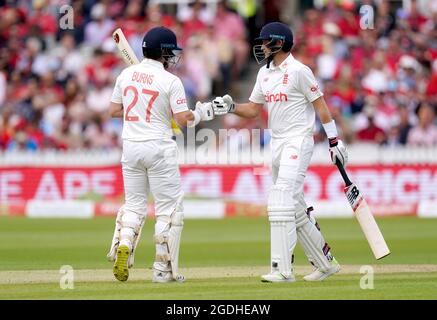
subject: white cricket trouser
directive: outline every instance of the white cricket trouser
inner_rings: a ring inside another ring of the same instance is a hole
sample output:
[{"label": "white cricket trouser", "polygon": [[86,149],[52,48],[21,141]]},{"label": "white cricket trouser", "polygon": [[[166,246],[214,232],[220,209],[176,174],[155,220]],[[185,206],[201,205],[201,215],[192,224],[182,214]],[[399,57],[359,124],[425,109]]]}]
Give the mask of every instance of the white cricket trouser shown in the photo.
[{"label": "white cricket trouser", "polygon": [[295,213],[298,214],[304,213],[305,214],[307,206],[304,199],[304,179],[313,153],[314,143],[313,137],[297,137],[272,141],[272,153],[273,158],[272,165],[272,171],[273,185],[282,186],[292,190],[295,203]]},{"label": "white cricket trouser", "polygon": [[304,250],[304,251],[311,263],[322,270],[325,270],[331,266],[331,259],[328,246],[314,219],[307,211],[307,205],[304,199],[304,180],[310,162],[314,147],[314,141],[312,136],[310,137],[297,137],[281,140],[276,140],[272,141],[273,160],[272,167],[272,172],[274,187],[289,190],[292,197],[291,214],[294,219],[294,223],[287,224],[288,241],[288,246],[291,256],[298,239]]},{"label": "white cricket trouser", "polygon": [[153,196],[155,201],[155,216],[161,215],[170,216],[174,212],[177,201],[182,195],[180,172],[177,161],[177,144],[172,140],[151,140],[138,142],[123,140],[123,154],[121,159],[125,193],[125,202],[124,209],[128,212],[133,212],[139,215],[146,215],[147,209],[147,201],[149,190]]}]

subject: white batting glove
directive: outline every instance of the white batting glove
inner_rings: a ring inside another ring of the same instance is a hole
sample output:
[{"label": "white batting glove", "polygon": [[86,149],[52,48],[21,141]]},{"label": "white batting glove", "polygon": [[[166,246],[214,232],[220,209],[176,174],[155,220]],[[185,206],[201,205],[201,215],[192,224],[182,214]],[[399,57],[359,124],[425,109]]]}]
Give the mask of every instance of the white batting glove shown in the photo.
[{"label": "white batting glove", "polygon": [[214,119],[214,114],[211,102],[205,103],[197,102],[195,106],[195,112],[197,112],[200,116],[200,121],[209,121]]},{"label": "white batting glove", "polygon": [[332,161],[335,165],[338,160],[340,164],[341,163],[343,167],[345,167],[348,161],[348,153],[346,147],[342,141],[337,138],[332,138],[330,139],[329,140],[329,145],[330,145],[329,149]]},{"label": "white batting glove", "polygon": [[233,101],[232,97],[230,95],[226,95],[222,97],[216,97],[212,102],[212,107],[215,115],[224,115],[228,113],[231,113],[235,111],[235,104]]}]

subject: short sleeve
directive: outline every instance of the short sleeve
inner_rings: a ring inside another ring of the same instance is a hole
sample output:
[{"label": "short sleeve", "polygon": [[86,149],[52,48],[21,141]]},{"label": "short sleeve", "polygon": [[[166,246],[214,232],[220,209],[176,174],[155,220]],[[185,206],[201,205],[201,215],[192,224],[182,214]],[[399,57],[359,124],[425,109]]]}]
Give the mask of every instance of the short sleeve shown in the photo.
[{"label": "short sleeve", "polygon": [[263,93],[262,90],[260,82],[260,73],[258,73],[257,79],[255,85],[249,98],[249,101],[259,104],[264,104],[265,102],[265,98]]},{"label": "short sleeve", "polygon": [[309,102],[313,102],[314,101],[323,95],[312,71],[309,67],[305,66],[299,70],[298,75],[298,90],[306,97]]},{"label": "short sleeve", "polygon": [[111,102],[122,104],[122,90],[120,82],[121,82],[121,76],[120,74],[117,78],[116,83],[114,87],[111,99]]},{"label": "short sleeve", "polygon": [[171,108],[173,113],[174,114],[182,112],[190,110],[189,109],[187,103],[187,101],[184,88],[182,83],[180,79],[176,78],[171,84],[169,93],[170,103]]}]

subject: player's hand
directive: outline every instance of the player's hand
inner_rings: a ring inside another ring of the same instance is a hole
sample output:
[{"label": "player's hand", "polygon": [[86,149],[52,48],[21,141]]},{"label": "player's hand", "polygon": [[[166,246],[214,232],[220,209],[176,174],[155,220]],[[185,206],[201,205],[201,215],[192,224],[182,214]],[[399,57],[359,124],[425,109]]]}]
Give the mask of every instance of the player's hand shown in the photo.
[{"label": "player's hand", "polygon": [[197,102],[195,106],[195,110],[200,116],[200,120],[203,121],[209,121],[213,119],[214,119],[214,114],[211,102],[205,103]]},{"label": "player's hand", "polygon": [[224,115],[228,113],[231,113],[235,111],[235,104],[233,101],[232,97],[230,95],[226,95],[222,97],[216,97],[212,102],[212,106],[215,115]]},{"label": "player's hand", "polygon": [[346,147],[342,141],[337,138],[331,138],[333,139],[329,139],[329,145],[330,145],[329,149],[332,161],[335,165],[338,160],[340,164],[341,163],[343,167],[345,167],[348,161],[348,153]]}]

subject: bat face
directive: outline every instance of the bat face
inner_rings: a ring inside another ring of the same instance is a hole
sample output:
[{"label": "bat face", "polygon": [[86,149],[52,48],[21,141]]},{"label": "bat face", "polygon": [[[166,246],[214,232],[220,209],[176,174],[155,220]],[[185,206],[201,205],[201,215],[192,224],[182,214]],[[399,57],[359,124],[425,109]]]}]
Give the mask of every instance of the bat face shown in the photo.
[{"label": "bat face", "polygon": [[376,259],[380,259],[390,254],[390,250],[389,250],[382,234],[378,226],[368,205],[357,186],[353,183],[344,189],[346,196],[363,231],[369,244]]}]

